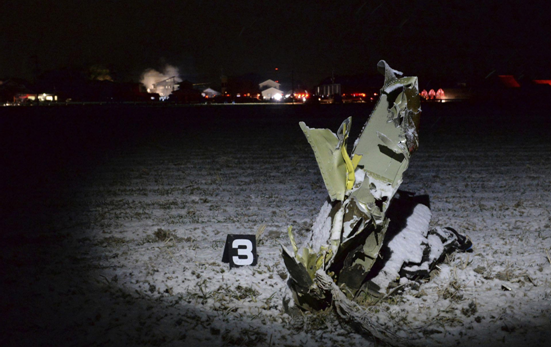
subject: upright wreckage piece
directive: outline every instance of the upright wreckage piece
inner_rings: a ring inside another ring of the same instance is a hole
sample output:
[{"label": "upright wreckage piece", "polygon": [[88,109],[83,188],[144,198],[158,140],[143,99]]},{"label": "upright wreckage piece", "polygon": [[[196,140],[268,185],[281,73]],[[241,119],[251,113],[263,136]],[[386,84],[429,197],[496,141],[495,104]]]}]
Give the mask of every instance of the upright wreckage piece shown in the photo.
[{"label": "upright wreckage piece", "polygon": [[[441,257],[445,248],[461,248],[461,236],[455,232],[438,230],[429,235],[430,209],[411,208],[407,216],[403,216],[401,231],[405,231],[403,238],[415,239],[424,247],[417,258],[399,257],[391,261],[395,269],[386,271],[377,268],[378,274],[369,274],[380,255],[390,222],[387,212],[393,198],[408,199],[408,194],[396,194],[402,181],[402,176],[408,166],[411,155],[419,146],[418,132],[420,117],[420,105],[417,77],[401,77],[402,73],[393,69],[383,60],[376,66],[385,78],[378,103],[354,144],[351,155],[346,148],[352,122],[350,118],[344,120],[336,134],[327,129],[311,129],[301,122],[300,126],[313,150],[329,195],[328,201],[323,205],[312,229],[311,239],[306,247],[299,251],[290,226],[288,232],[294,252],[282,247],[282,256],[290,275],[289,284],[296,304],[303,309],[316,310],[327,308],[333,302],[353,299],[360,291],[380,292],[391,281],[383,277],[385,273],[395,277],[398,273],[403,274],[402,265],[420,268],[431,266]],[[415,227],[409,217],[419,221],[421,227]],[[334,285],[328,286],[328,277]],[[339,290],[338,301],[334,291]],[[372,279],[379,275],[375,281],[367,280]]]}]

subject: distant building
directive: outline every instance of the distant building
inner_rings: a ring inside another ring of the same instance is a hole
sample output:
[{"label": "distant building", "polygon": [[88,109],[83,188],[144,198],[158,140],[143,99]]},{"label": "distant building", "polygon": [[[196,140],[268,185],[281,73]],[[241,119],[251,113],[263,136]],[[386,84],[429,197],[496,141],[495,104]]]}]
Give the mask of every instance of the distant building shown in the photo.
[{"label": "distant building", "polygon": [[221,95],[221,93],[210,88],[207,88],[203,90],[201,95],[206,98],[214,98]]},{"label": "distant building", "polygon": [[317,96],[322,99],[328,99],[339,100],[342,98],[342,102],[358,102],[373,101],[378,94],[382,80],[382,76],[366,74],[357,74],[355,75],[337,76],[327,77],[317,86],[315,91]]},{"label": "distant building", "polygon": [[546,85],[551,86],[551,79],[545,79],[547,80],[540,79],[536,79],[532,81],[534,82],[533,83],[537,84],[538,85]]},{"label": "distant building", "polygon": [[183,80],[179,85],[179,88],[172,93],[169,97],[169,101],[182,104],[195,103],[201,102],[202,98],[201,91],[197,90],[193,88],[193,83],[187,80]]},{"label": "distant building", "polygon": [[281,84],[277,82],[270,79],[267,80],[259,84],[259,87],[261,91],[264,90],[271,88],[276,88],[274,89],[280,90],[280,88]]},{"label": "distant building", "polygon": [[274,99],[275,100],[281,100],[283,97],[283,92],[276,88],[272,87],[261,91],[261,92],[263,99],[268,100]]},{"label": "distant building", "polygon": [[169,95],[173,92],[178,90],[179,88],[178,79],[180,79],[176,76],[174,76],[153,84],[153,90],[148,90],[148,92],[153,92],[158,94],[162,97],[165,97]]},{"label": "distant building", "polygon": [[528,101],[531,103],[540,103],[545,104],[551,96],[551,77],[549,73],[541,73],[529,75],[527,74],[518,76],[507,74],[500,74],[486,79],[486,83],[481,86],[481,93],[483,93],[485,99],[489,99],[498,101],[511,100],[519,100]]},{"label": "distant building", "polygon": [[316,94],[321,97],[329,97],[335,95],[341,95],[342,93],[342,88],[340,83],[334,83],[330,84],[325,84],[319,85],[316,89]]}]

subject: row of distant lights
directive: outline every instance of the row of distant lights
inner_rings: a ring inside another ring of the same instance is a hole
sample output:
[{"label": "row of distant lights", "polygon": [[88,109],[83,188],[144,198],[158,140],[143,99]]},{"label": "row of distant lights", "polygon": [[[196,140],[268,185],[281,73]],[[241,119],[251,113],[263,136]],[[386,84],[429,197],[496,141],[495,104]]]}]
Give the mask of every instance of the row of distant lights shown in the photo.
[{"label": "row of distant lights", "polygon": [[[432,88],[428,93],[425,89],[420,94],[423,98],[428,100],[433,99],[444,99],[445,95],[444,91],[440,88],[436,92]],[[52,96],[45,94],[39,96],[39,101],[54,101],[54,97],[57,102],[57,96]],[[295,99],[301,99],[305,102],[309,95],[306,91],[305,93],[295,93],[294,96]],[[366,93],[352,93],[351,96],[354,97],[366,97]],[[273,96],[274,100],[279,101],[283,98],[283,94],[276,94]],[[158,100],[163,101],[168,100],[168,96],[161,96]],[[11,103],[6,103],[2,106],[11,106]],[[286,98],[288,98],[292,95],[287,93]],[[241,97],[241,94],[237,93],[236,97]],[[243,95],[246,97],[250,96],[250,93]],[[208,95],[203,94],[204,97],[208,98]],[[374,97],[378,95],[377,93],[373,93]],[[342,94],[343,98],[347,94]],[[257,94],[257,97],[260,97],[260,94]],[[152,97],[150,98],[153,100],[156,98]],[[369,98],[373,101],[373,97]]]},{"label": "row of distant lights", "polygon": [[[366,94],[364,93],[351,93],[350,96],[354,98],[365,98],[366,96]],[[373,93],[373,96],[370,96],[370,101],[373,101],[375,96],[379,95],[377,93]],[[345,94],[341,95],[344,97],[347,95]]]},{"label": "row of distant lights", "polygon": [[[36,95],[28,95],[27,98],[28,100],[35,101],[37,98],[40,102],[49,101],[58,101],[58,99],[57,95],[52,95],[44,93],[34,96]],[[8,102],[1,105],[4,106],[15,106],[19,104],[17,103],[12,103]]]},{"label": "row of distant lights", "polygon": [[[304,102],[309,96],[310,95],[306,92],[302,93],[296,93],[292,94],[290,93],[286,95],[285,94],[285,98],[290,98],[293,94],[295,99],[302,99]],[[283,94],[278,93],[272,96],[272,98],[277,101],[279,101],[283,99]],[[243,97],[251,97],[250,93],[246,93],[248,94],[243,94]],[[242,96],[239,92],[238,94],[237,92],[236,97],[240,97]],[[256,98],[260,98],[261,94],[257,94]],[[204,95],[204,96],[208,98],[209,97]]]}]

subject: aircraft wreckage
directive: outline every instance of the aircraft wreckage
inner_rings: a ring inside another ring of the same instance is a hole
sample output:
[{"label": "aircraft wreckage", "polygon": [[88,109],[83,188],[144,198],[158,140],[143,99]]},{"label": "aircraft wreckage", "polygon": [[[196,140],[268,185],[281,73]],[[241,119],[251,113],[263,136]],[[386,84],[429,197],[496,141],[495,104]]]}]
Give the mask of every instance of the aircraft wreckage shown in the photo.
[{"label": "aircraft wreckage", "polygon": [[351,117],[343,121],[336,134],[327,129],[314,129],[301,122],[300,126],[312,148],[329,196],[319,213],[312,228],[310,241],[299,251],[290,226],[289,233],[293,250],[282,247],[282,256],[290,276],[288,283],[293,295],[296,305],[306,310],[321,310],[333,305],[341,316],[352,316],[374,335],[380,337],[381,332],[362,313],[353,300],[361,293],[369,293],[375,296],[383,296],[390,284],[401,277],[412,279],[426,276],[445,255],[456,250],[467,250],[472,246],[469,239],[450,228],[437,228],[429,230],[431,214],[427,196],[419,196],[398,190],[412,154],[419,146],[418,132],[421,113],[417,77],[401,77],[402,73],[393,69],[384,61],[380,61],[376,67],[385,77],[379,100],[349,154],[347,148],[351,125]]}]

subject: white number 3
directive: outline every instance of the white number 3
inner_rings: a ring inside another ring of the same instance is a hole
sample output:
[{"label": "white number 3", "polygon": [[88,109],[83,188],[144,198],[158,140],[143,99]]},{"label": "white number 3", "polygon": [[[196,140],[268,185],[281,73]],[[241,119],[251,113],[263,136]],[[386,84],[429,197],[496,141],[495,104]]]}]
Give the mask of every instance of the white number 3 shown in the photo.
[{"label": "white number 3", "polygon": [[[232,258],[235,265],[243,266],[247,266],[252,264],[254,260],[254,256],[252,252],[253,248],[253,245],[251,241],[247,239],[237,239],[232,241],[232,248],[237,249],[238,256],[233,256]],[[240,258],[240,256],[246,256],[245,259]],[[246,248],[240,248],[240,246],[244,246]]]}]

